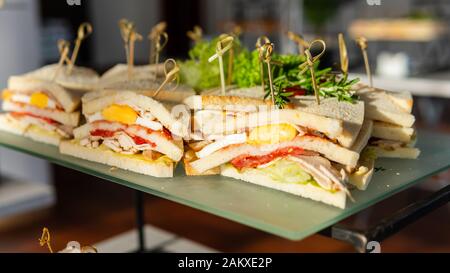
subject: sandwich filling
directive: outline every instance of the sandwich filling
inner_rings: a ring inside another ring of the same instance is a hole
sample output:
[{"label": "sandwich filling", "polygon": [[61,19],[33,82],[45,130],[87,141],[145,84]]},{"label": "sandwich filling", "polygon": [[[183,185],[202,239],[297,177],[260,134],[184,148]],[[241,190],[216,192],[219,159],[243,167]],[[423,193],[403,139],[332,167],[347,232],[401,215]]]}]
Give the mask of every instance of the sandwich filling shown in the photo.
[{"label": "sandwich filling", "polygon": [[67,114],[66,113],[61,105],[52,94],[43,90],[29,93],[15,92],[16,91],[6,89],[2,92],[3,106],[3,110],[8,111],[7,117],[28,127],[34,126],[47,131],[56,133],[58,135],[62,138],[71,138],[73,135],[73,128],[78,122],[78,116],[74,119],[70,120],[74,122],[64,122],[63,119],[59,119],[56,117]]},{"label": "sandwich filling", "polygon": [[250,170],[260,172],[270,177],[274,181],[285,183],[311,184],[330,192],[348,191],[345,185],[347,181],[347,176],[344,170],[339,171],[333,163],[317,152],[305,149],[302,145],[303,141],[316,138],[328,141],[322,134],[294,124],[282,123],[278,124],[270,124],[246,129],[239,133],[220,136],[211,135],[203,136],[204,140],[192,142],[188,144],[195,153],[196,157],[188,164],[200,174],[220,165],[231,166],[243,174]]},{"label": "sandwich filling", "polygon": [[148,160],[156,160],[164,156],[175,162],[180,160],[182,156],[181,142],[175,140],[170,131],[163,126],[150,112],[130,104],[120,103],[115,103],[104,108],[98,112],[85,115],[88,123],[76,129],[74,133],[76,138],[82,146],[93,148],[103,147],[118,153],[126,155],[141,155]]},{"label": "sandwich filling", "polygon": [[382,149],[389,151],[393,151],[399,148],[405,148],[410,146],[410,143],[392,140],[381,139],[375,138],[371,138],[370,142],[369,142],[371,146],[376,146]]}]

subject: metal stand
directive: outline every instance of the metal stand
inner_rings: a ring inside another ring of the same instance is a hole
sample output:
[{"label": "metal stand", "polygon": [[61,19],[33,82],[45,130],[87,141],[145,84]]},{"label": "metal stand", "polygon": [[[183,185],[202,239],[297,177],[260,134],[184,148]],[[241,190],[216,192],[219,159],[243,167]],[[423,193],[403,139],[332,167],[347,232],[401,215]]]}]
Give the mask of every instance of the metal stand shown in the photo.
[{"label": "metal stand", "polygon": [[332,226],[321,231],[319,234],[352,244],[354,246],[355,250],[361,253],[373,251],[375,245],[390,236],[396,233],[408,225],[440,207],[446,204],[450,201],[450,185],[449,185],[432,194],[426,198],[411,204],[399,210],[390,216],[382,220],[377,224],[366,230],[353,229],[339,224]]},{"label": "metal stand", "polygon": [[[450,201],[450,185],[449,185],[421,200],[411,204],[403,208],[366,230],[360,230],[338,224],[322,230],[319,234],[351,244],[357,252],[363,253],[370,252],[377,252],[376,244],[380,242],[403,229],[403,228],[431,212],[440,207],[446,204]],[[135,201],[136,223],[138,234],[138,253],[151,252],[160,252],[162,247],[155,248],[154,250],[147,250],[145,244],[145,225],[143,191],[135,190]]]},{"label": "metal stand", "polygon": [[136,219],[136,223],[138,234],[138,247],[137,251],[138,253],[142,253],[146,252],[145,241],[145,233],[144,228],[145,224],[144,211],[144,207],[143,194],[140,190],[135,190],[135,207]]},{"label": "metal stand", "polygon": [[146,241],[145,228],[145,210],[144,193],[138,190],[135,190],[135,205],[136,223],[136,227],[138,234],[138,248],[135,253],[165,253],[164,247],[170,244],[179,239],[177,236],[156,246],[151,249],[147,249],[145,241]]}]

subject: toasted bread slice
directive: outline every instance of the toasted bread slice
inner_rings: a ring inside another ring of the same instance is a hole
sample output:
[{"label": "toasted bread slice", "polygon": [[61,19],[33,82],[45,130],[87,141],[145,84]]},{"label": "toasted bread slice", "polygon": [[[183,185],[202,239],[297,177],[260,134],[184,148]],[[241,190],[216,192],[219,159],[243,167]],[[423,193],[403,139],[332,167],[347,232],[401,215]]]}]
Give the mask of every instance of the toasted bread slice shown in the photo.
[{"label": "toasted bread slice", "polygon": [[396,125],[384,122],[375,121],[372,136],[375,137],[383,139],[400,141],[403,142],[410,142],[412,138],[415,133],[415,129],[413,128],[403,127]]},{"label": "toasted bread slice", "polygon": [[186,98],[183,102],[191,109],[194,110],[221,110],[225,111],[246,112],[255,112],[261,110],[267,111],[275,108],[271,101],[248,97],[229,96],[207,95],[197,95]]},{"label": "toasted bread slice", "polygon": [[206,135],[225,134],[236,132],[248,128],[253,128],[270,124],[276,124],[285,123],[299,125],[322,133],[326,135],[331,139],[335,139],[342,134],[343,128],[343,122],[339,120],[323,116],[320,116],[292,109],[283,109],[279,110],[264,111],[249,113],[243,113],[233,116],[221,111],[213,110],[204,110],[195,112],[193,118],[193,129],[201,132]]},{"label": "toasted bread slice", "polygon": [[104,85],[103,88],[105,89],[120,90],[137,91],[136,92],[153,98],[161,102],[182,103],[182,101],[188,97],[195,95],[195,92],[192,88],[185,85],[178,85],[178,86],[173,83],[167,83],[156,95],[156,91],[160,86],[163,79],[154,80],[150,79],[133,79],[131,80],[119,81]]},{"label": "toasted bread slice", "polygon": [[411,93],[409,92],[397,92],[385,91],[388,96],[394,103],[400,107],[407,113],[412,113],[413,105],[413,98]]},{"label": "toasted bread slice", "polygon": [[[226,93],[227,96],[238,97],[244,97],[257,99],[262,100],[264,99],[266,92],[263,90],[261,86],[257,86],[244,88],[239,88],[235,86],[227,86]],[[213,89],[205,90],[200,94],[205,95],[211,95],[220,96],[222,91],[221,88],[215,88]]]},{"label": "toasted bread slice", "polygon": [[[24,75],[26,77],[48,81],[53,81],[58,84],[65,88],[70,89],[75,91],[79,91],[83,92],[95,90],[98,86],[99,80],[99,76],[97,72],[89,68],[76,66],[73,67],[70,74],[68,66],[62,66],[58,72],[58,64],[50,64],[34,71],[28,73]],[[56,78],[53,77],[58,73]]]},{"label": "toasted bread slice", "polygon": [[[164,77],[164,63],[159,64],[143,65],[134,66],[132,70],[132,76],[131,80],[155,80],[159,77]],[[104,87],[104,86],[112,84],[126,81],[130,80],[128,76],[128,64],[117,64],[111,68],[102,75],[100,79],[100,86]]]},{"label": "toasted bread slice", "polygon": [[62,140],[66,139],[59,134],[53,131],[50,131],[36,125],[30,125],[25,132],[24,135],[25,136],[34,140],[35,141],[39,142],[56,146],[58,146]]},{"label": "toasted bread slice", "polygon": [[23,135],[28,127],[29,125],[22,122],[12,117],[8,114],[0,114],[0,130],[4,131],[18,135]]},{"label": "toasted bread slice", "polygon": [[375,90],[368,88],[362,88],[356,92],[365,103],[365,117],[376,121],[380,121],[397,125],[405,127],[412,127],[415,121],[415,117],[411,114],[405,111],[405,110],[392,100],[392,96],[386,94],[386,92],[379,90]]},{"label": "toasted bread slice", "polygon": [[417,159],[420,154],[420,150],[418,148],[410,147],[400,147],[393,149],[384,149],[378,146],[367,146],[371,149],[376,153],[377,157],[382,158],[391,158],[412,159]]},{"label": "toasted bread slice", "polygon": [[363,124],[364,118],[364,101],[357,101],[353,103],[340,101],[336,98],[322,98],[319,105],[317,104],[314,96],[305,96],[293,102],[298,110],[312,114],[312,115],[323,116],[343,121],[343,132],[336,137],[339,143],[344,147],[349,148],[354,144]]},{"label": "toasted bread slice", "polygon": [[54,96],[57,101],[61,104],[64,109],[64,111],[70,113],[76,111],[80,104],[80,96],[73,93],[55,83],[43,80],[36,79],[22,76],[11,76],[8,81],[8,89],[14,92],[28,94],[41,91],[45,91],[49,93]]},{"label": "toasted bread slice", "polygon": [[90,148],[82,146],[76,140],[62,141],[60,147],[60,152],[63,154],[69,155],[91,161],[96,162],[139,173],[156,177],[173,177],[174,163],[171,163],[163,161],[152,161],[136,156],[123,155],[102,147],[96,148]]},{"label": "toasted bread slice", "polygon": [[366,119],[363,123],[362,127],[355,142],[353,144],[351,148],[351,150],[357,152],[357,153],[361,153],[363,149],[367,146],[369,140],[372,135],[373,129],[373,121]]},{"label": "toasted bread slice", "polygon": [[346,200],[346,195],[345,191],[331,192],[323,189],[308,183],[309,184],[287,183],[282,183],[275,181],[267,174],[256,169],[252,169],[252,168],[241,171],[239,171],[229,164],[227,164],[222,166],[220,175],[233,178],[258,185],[292,194],[337,207],[343,209],[345,208]]}]

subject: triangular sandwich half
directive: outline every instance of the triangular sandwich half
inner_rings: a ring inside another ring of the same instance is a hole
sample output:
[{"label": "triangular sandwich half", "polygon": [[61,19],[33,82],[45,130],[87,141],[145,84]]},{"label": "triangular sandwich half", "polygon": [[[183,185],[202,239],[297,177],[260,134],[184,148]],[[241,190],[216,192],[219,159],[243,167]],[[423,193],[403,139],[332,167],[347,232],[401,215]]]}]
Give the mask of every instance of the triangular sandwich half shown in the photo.
[{"label": "triangular sandwich half", "polygon": [[123,90],[103,90],[85,94],[82,99],[83,113],[87,121],[86,124],[74,130],[74,139],[61,143],[60,148],[61,153],[70,155],[147,175],[158,177],[172,177],[176,164],[183,157],[183,142],[182,137],[187,137],[188,125],[174,115],[161,103],[147,96],[135,92]]},{"label": "triangular sandwich half", "polygon": [[53,81],[58,84],[65,88],[73,91],[84,92],[92,91],[98,88],[99,80],[99,76],[97,72],[92,69],[78,66],[74,66],[69,74],[69,66],[65,65],[60,67],[58,64],[50,64],[38,69],[28,73],[27,73],[22,76],[48,81]]},{"label": "triangular sandwich half", "polygon": [[405,92],[399,93],[387,91],[379,89],[374,89],[361,85],[358,88],[357,93],[361,99],[365,102],[366,106],[365,117],[374,121],[372,137],[369,143],[370,148],[376,153],[378,157],[384,157],[414,159],[420,155],[420,150],[414,147],[416,142],[416,131],[413,126],[415,122],[415,116],[411,113],[413,104],[411,94]]},{"label": "triangular sandwich half", "polygon": [[185,164],[188,175],[200,175],[206,172],[215,173],[215,168],[220,168],[221,175],[234,178],[297,195],[341,208],[345,207],[346,199],[349,193],[346,187],[347,175],[343,168],[337,168],[336,163],[346,166],[356,167],[359,159],[359,154],[338,144],[334,139],[342,133],[344,129],[342,120],[300,111],[291,107],[284,109],[275,109],[270,102],[251,98],[227,96],[213,96],[209,95],[186,98],[185,103],[194,112],[193,116],[192,141],[187,145],[193,150]]},{"label": "triangular sandwich half", "polygon": [[79,123],[80,114],[77,110],[80,104],[80,98],[61,86],[52,82],[44,81],[21,76],[11,76],[8,82],[8,88],[4,90],[2,94],[3,102],[2,108],[7,113],[2,115],[0,128],[20,135],[24,135],[40,142],[56,145],[63,139],[70,139],[73,135],[73,130]]}]

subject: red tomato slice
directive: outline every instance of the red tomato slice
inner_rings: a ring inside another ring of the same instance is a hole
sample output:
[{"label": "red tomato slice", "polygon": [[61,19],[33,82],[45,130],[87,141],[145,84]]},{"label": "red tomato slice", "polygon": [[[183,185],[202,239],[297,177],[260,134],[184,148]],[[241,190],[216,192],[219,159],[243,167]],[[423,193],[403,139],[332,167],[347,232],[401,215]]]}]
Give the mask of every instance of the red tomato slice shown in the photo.
[{"label": "red tomato slice", "polygon": [[266,164],[278,158],[283,157],[290,156],[288,155],[295,156],[304,155],[310,153],[299,147],[285,147],[287,148],[282,148],[274,151],[268,154],[259,156],[246,155],[242,155],[232,160],[231,163],[234,167],[238,169],[249,168],[255,168],[261,165]]},{"label": "red tomato slice", "polygon": [[20,118],[25,116],[29,116],[32,117],[37,118],[48,123],[52,125],[59,125],[60,123],[50,118],[39,116],[31,113],[25,112],[13,112],[9,113],[14,117],[16,118]]}]

